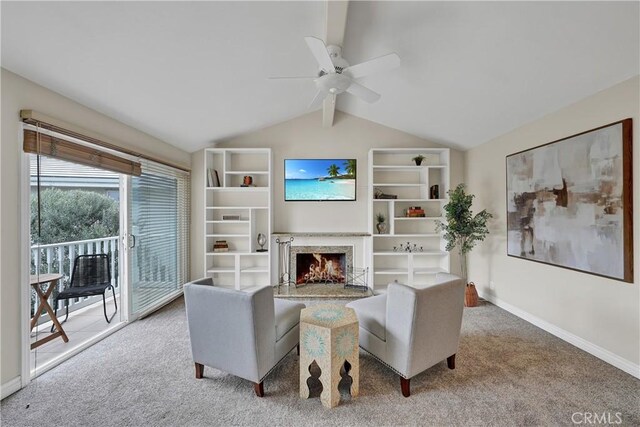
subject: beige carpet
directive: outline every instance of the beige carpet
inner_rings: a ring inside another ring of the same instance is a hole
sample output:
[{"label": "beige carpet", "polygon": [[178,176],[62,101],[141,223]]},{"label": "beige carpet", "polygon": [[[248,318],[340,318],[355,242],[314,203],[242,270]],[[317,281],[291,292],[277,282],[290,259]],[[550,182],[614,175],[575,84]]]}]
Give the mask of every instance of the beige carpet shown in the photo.
[{"label": "beige carpet", "polygon": [[179,299],[153,316],[134,323],[39,378],[28,387],[4,400],[0,412],[2,426],[146,426],[269,425],[297,426],[308,425],[518,425],[574,425],[572,421],[584,421],[584,413],[607,414],[612,422],[621,419],[623,425],[640,425],[640,381],[488,303],[472,309],[465,309],[463,335],[454,370],[449,370],[444,362],[412,379],[412,397],[402,398],[397,377],[365,353],[360,354],[361,395],[356,399],[345,398],[339,407],[330,410],[323,407],[318,397],[302,401],[298,395],[298,358],[293,351],[265,381],[265,398],[256,398],[251,383],[207,367],[204,380],[195,380],[186,327],[183,299]]}]

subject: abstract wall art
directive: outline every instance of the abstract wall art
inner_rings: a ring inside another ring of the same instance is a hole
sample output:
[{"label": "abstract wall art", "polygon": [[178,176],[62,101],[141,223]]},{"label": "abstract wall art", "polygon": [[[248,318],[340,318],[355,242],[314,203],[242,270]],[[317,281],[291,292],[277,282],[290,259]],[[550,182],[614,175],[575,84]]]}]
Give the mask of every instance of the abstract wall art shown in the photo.
[{"label": "abstract wall art", "polygon": [[507,255],[633,283],[632,166],[632,120],[630,118],[520,152],[506,156],[507,230]]}]

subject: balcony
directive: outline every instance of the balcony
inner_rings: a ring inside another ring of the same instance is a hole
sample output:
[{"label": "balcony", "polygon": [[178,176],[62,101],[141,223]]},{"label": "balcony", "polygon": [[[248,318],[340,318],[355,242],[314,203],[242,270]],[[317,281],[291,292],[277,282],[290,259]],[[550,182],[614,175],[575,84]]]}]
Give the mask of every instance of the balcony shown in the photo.
[{"label": "balcony", "polygon": [[[101,295],[68,300],[69,308],[69,319],[62,325],[70,341],[66,343],[59,337],[32,350],[31,365],[32,373],[37,366],[39,373],[55,364],[55,360],[70,353],[79,351],[85,347],[88,342],[96,340],[109,329],[116,327],[120,322],[121,304],[120,302],[118,236],[105,238],[31,246],[31,274],[60,273],[64,276],[58,283],[58,289],[53,292],[49,302],[55,311],[60,322],[65,318],[65,301],[61,301],[54,307],[55,295],[69,283],[74,260],[77,255],[104,253],[109,254],[112,283],[115,289],[118,312],[109,325],[104,318]],[[43,313],[30,335],[32,343],[50,334],[51,320],[47,314]],[[31,302],[31,316],[35,312],[38,302],[35,293],[32,289]],[[114,309],[113,296],[107,298],[107,312],[110,316]]]}]

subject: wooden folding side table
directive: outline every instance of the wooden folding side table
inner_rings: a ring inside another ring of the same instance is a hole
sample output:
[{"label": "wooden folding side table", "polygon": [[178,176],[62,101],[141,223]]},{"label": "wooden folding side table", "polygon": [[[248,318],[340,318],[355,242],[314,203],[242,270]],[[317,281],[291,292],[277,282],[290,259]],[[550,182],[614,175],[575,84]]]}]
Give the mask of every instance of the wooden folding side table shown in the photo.
[{"label": "wooden folding side table", "polygon": [[[31,320],[31,331],[35,327],[43,309],[46,310],[55,326],[56,330],[55,332],[43,338],[36,341],[31,344],[31,350],[60,336],[66,344],[69,340],[57,318],[55,313],[48,302],[50,295],[57,286],[58,282],[64,275],[56,273],[46,273],[48,274],[34,275],[30,275],[30,284],[36,292],[40,300],[40,302],[34,316]],[[46,289],[43,291],[40,285],[46,284]]]}]

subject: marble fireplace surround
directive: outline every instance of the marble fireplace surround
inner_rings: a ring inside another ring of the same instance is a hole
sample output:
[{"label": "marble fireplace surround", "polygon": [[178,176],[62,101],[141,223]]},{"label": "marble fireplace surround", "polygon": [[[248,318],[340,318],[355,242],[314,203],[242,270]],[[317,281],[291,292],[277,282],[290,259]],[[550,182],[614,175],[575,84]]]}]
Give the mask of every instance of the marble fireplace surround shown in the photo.
[{"label": "marble fireplace surround", "polygon": [[[290,261],[291,277],[295,277],[296,255],[300,253],[345,253],[347,265],[358,267],[366,267],[371,234],[364,232],[273,232],[272,237],[273,241],[277,238],[283,241],[293,237],[290,250]],[[311,283],[298,287],[292,284],[288,286],[282,285],[275,288],[277,296],[287,298],[361,298],[374,294],[369,290],[365,291],[351,288],[344,288],[344,284]],[[273,283],[278,283],[279,267],[277,257],[272,257],[272,277]]]}]

